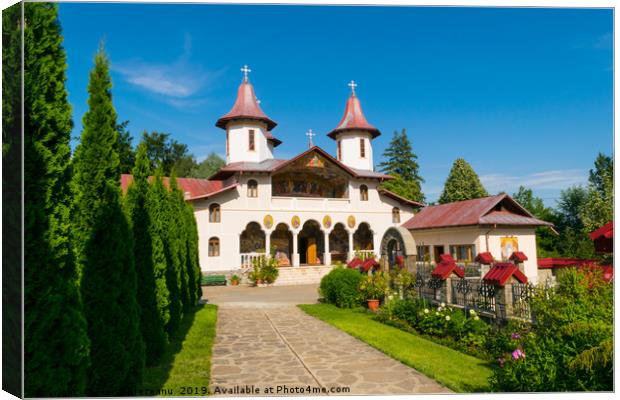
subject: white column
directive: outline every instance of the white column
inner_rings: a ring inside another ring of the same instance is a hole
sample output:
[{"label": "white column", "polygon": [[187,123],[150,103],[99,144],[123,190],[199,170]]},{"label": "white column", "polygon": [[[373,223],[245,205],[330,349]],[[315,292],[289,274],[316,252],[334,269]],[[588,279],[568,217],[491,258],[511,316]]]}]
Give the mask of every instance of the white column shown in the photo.
[{"label": "white column", "polygon": [[269,251],[271,250],[270,247],[270,233],[272,232],[266,231],[265,236],[266,234],[265,241],[265,252],[267,256],[270,256],[271,252]]},{"label": "white column", "polygon": [[298,252],[298,232],[294,231],[293,232],[293,242],[292,263],[293,267],[299,267],[300,265],[300,258]]},{"label": "white column", "polygon": [[354,257],[354,253],[353,242],[354,244],[353,236],[353,232],[351,231],[348,232],[349,243],[348,260],[350,260]]},{"label": "white column", "polygon": [[325,250],[324,257],[323,261],[324,265],[331,265],[331,256],[329,242],[329,232],[325,230],[324,239],[324,246]]}]

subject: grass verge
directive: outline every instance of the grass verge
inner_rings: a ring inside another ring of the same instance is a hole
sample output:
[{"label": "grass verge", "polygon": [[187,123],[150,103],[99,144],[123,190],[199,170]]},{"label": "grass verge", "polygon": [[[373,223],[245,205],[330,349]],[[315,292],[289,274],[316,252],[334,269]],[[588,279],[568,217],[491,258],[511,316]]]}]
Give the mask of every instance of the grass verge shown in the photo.
[{"label": "grass verge", "polygon": [[329,304],[299,305],[299,307],[306,313],[328,323],[341,330],[361,340],[391,357],[419,371],[427,376],[436,380],[447,387],[457,392],[486,392],[490,391],[488,380],[492,372],[490,363],[438,344],[411,333],[405,332],[397,328],[383,324],[372,319],[372,315],[366,312],[348,309],[341,309]]},{"label": "grass verge", "polygon": [[177,333],[171,340],[160,360],[154,365],[147,367],[145,370],[141,394],[152,396],[160,395],[165,396],[199,396],[207,394],[210,380],[211,358],[212,345],[215,337],[215,327],[217,316],[217,305],[201,305],[196,307],[194,311],[185,315]]}]

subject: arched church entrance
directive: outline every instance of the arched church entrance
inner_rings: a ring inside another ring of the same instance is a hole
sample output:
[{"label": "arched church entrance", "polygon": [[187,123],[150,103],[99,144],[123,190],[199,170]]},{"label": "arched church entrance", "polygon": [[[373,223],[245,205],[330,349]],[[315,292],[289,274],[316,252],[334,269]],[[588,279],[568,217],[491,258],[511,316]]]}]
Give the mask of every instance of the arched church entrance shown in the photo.
[{"label": "arched church entrance", "polygon": [[369,251],[374,249],[373,241],[373,233],[368,223],[362,222],[358,227],[353,236],[354,246],[354,250],[359,251]]},{"label": "arched church entrance", "polygon": [[331,257],[332,263],[337,261],[341,262],[346,263],[347,259],[348,251],[348,233],[342,223],[337,223],[329,235],[329,246]]},{"label": "arched church entrance", "polygon": [[271,234],[270,239],[270,245],[275,257],[278,261],[279,266],[292,266],[293,235],[288,226],[284,223],[279,223]]},{"label": "arched church entrance", "polygon": [[323,263],[324,249],[325,249],[324,242],[324,236],[322,231],[318,222],[310,219],[309,221],[305,222],[302,229],[298,235],[298,247],[300,262],[300,264],[314,265]]},{"label": "arched church entrance", "polygon": [[415,241],[412,235],[406,228],[400,227],[390,227],[385,233],[382,238],[380,247],[381,265],[384,270],[391,270],[400,267],[407,267],[409,271],[414,272],[416,266],[415,262],[417,251]]},{"label": "arched church entrance", "polygon": [[265,253],[266,237],[265,232],[262,230],[260,225],[256,222],[251,222],[246,225],[246,227],[240,236],[240,253]]}]

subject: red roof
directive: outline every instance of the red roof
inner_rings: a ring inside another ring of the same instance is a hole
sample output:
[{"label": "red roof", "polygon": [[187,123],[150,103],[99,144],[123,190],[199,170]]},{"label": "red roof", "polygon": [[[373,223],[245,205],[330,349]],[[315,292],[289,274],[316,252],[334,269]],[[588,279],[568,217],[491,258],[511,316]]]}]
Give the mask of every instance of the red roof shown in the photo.
[{"label": "red roof", "polygon": [[511,263],[496,263],[485,275],[483,279],[485,282],[501,286],[504,286],[509,279],[509,278],[513,277],[522,283],[527,283],[528,280],[526,276],[519,270],[517,266]]},{"label": "red roof", "polygon": [[404,223],[403,227],[413,230],[460,226],[489,225],[549,226],[554,226],[551,223],[537,219],[526,210],[507,194],[498,195],[425,207],[421,211]]},{"label": "red roof", "polygon": [[268,130],[271,130],[278,124],[269,118],[261,109],[257,101],[252,84],[244,80],[239,86],[236,100],[231,110],[216,122],[216,126],[225,130],[228,122],[237,119],[248,119],[266,122]]},{"label": "red roof", "polygon": [[[215,181],[205,179],[187,178],[177,178],[177,183],[180,189],[184,194],[186,200],[194,200],[211,197],[222,192],[226,191],[238,186],[237,182]],[[133,176],[129,174],[121,174],[121,187],[124,194],[133,181]],[[169,187],[169,178],[164,176],[163,182],[166,187]],[[148,181],[152,181],[154,177],[150,176]]]},{"label": "red roof", "polygon": [[419,202],[408,199],[401,196],[395,193],[383,188],[378,188],[377,190],[379,193],[398,201],[401,203],[407,204],[416,207],[423,207],[424,205],[425,204]]},{"label": "red roof", "polygon": [[370,258],[365,260],[364,260],[361,265],[362,268],[364,272],[366,272],[373,267],[377,267],[380,265],[379,264],[374,258]]},{"label": "red roof", "polygon": [[538,262],[538,269],[562,268],[571,267],[575,267],[592,264],[596,262],[595,260],[586,259],[568,258],[539,258],[537,262]]},{"label": "red roof", "polygon": [[273,134],[269,131],[268,131],[265,136],[268,141],[272,142],[273,147],[276,147],[282,143],[282,141],[273,136]]},{"label": "red roof", "polygon": [[477,255],[474,261],[483,264],[489,265],[493,263],[494,259],[491,253],[489,252],[482,252]]},{"label": "red roof", "polygon": [[459,278],[464,278],[465,274],[464,270],[456,265],[453,259],[452,262],[448,261],[443,261],[438,263],[435,268],[432,272],[431,275],[436,278],[444,280],[448,278],[452,273],[456,274]]},{"label": "red roof", "polygon": [[380,131],[375,127],[367,122],[362,110],[359,99],[353,92],[347,101],[344,114],[338,126],[327,134],[330,138],[335,139],[338,133],[349,130],[362,130],[370,132],[373,139],[380,135]]},{"label": "red roof", "polygon": [[594,231],[590,234],[590,238],[593,240],[596,251],[600,253],[613,253],[613,221],[608,222],[608,223]]},{"label": "red roof", "polygon": [[528,258],[523,252],[519,251],[516,251],[512,253],[512,254],[509,258],[509,260],[519,262],[521,263],[527,260],[528,260]]}]

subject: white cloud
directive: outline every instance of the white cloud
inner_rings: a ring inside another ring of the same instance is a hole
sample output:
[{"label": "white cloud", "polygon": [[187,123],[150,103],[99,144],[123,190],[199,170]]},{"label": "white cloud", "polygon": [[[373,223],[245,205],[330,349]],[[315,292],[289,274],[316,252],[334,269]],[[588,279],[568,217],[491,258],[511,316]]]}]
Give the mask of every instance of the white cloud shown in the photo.
[{"label": "white cloud", "polygon": [[552,170],[519,176],[504,174],[493,174],[481,175],[480,179],[484,186],[490,193],[494,193],[504,191],[511,193],[515,191],[522,185],[531,189],[565,189],[570,186],[574,185],[585,184],[587,180],[587,171],[578,169],[571,169],[567,170]]},{"label": "white cloud", "polygon": [[[203,66],[191,62],[191,37],[186,35],[182,54],[175,61],[168,63],[147,62],[139,59],[130,60],[113,64],[111,69],[120,74],[126,82],[157,95],[163,96],[162,100],[179,107],[183,107],[190,103],[195,104],[203,99],[193,99],[192,97],[200,92],[204,87],[215,79],[219,73],[214,71],[207,71]],[[186,100],[181,103],[181,99]]]}]

